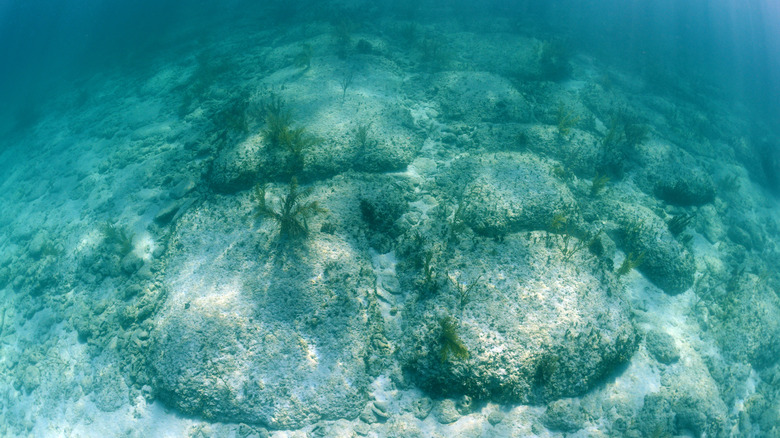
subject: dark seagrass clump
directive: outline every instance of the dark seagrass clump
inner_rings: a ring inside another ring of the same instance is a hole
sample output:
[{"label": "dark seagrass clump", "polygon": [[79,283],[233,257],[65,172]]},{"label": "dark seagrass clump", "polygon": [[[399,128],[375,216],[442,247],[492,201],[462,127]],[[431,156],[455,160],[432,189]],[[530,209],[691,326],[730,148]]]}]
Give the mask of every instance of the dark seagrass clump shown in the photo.
[{"label": "dark seagrass clump", "polygon": [[272,219],[279,225],[279,237],[285,240],[306,237],[309,231],[307,220],[317,214],[327,212],[320,206],[318,201],[305,201],[313,189],[309,188],[299,191],[297,179],[293,178],[290,183],[287,195],[282,198],[278,199],[274,207],[265,201],[266,189],[265,185],[256,185],[255,192],[257,204],[255,218],[263,217]]}]

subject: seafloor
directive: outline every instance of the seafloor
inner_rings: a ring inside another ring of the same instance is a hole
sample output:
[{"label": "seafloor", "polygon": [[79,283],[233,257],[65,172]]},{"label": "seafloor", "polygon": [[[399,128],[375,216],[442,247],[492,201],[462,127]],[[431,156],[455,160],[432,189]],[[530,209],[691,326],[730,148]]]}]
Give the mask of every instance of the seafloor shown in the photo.
[{"label": "seafloor", "polygon": [[778,158],[759,143],[778,143],[747,111],[672,74],[641,75],[566,49],[565,44],[497,20],[465,26],[445,20],[429,25],[387,19],[367,25],[321,22],[265,28],[241,22],[196,40],[171,37],[170,48],[135,70],[120,64],[54,97],[40,117],[4,139],[0,223],[0,436],[19,437],[353,437],[547,437],[780,436],[780,250],[780,210],[770,185],[777,183]]}]

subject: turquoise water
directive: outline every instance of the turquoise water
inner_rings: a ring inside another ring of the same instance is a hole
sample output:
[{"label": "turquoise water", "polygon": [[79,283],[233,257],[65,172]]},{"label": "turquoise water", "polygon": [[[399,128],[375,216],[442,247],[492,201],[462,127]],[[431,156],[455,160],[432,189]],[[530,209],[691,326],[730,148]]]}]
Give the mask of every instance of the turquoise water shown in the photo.
[{"label": "turquoise water", "polygon": [[769,3],[574,2],[282,2],[63,4],[39,1],[0,4],[0,164],[0,436],[66,437],[101,436],[422,436],[779,436],[780,322],[779,108],[780,10]]}]

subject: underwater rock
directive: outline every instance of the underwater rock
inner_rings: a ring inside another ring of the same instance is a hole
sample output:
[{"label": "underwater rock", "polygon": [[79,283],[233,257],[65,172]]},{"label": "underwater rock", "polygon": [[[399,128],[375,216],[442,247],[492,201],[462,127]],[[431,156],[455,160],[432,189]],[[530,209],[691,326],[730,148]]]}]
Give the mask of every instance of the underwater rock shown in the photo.
[{"label": "underwater rock", "polygon": [[437,91],[437,99],[441,106],[444,117],[470,123],[489,121],[497,122],[522,121],[531,117],[531,106],[508,80],[501,76],[486,72],[472,72],[448,71],[436,75],[431,85],[432,89]]},{"label": "underwater rock", "polygon": [[177,199],[175,200],[171,200],[169,201],[159,209],[154,218],[155,223],[162,226],[167,225],[174,218],[181,208],[181,207],[187,203],[187,199]]},{"label": "underwater rock", "polygon": [[28,249],[30,256],[34,259],[39,259],[46,247],[49,242],[45,232],[37,232],[29,244],[29,249]]},{"label": "underwater rock", "polygon": [[541,419],[544,425],[551,429],[570,433],[580,429],[584,426],[585,418],[578,402],[572,399],[562,399],[549,403]]},{"label": "underwater rock", "polygon": [[368,424],[379,423],[383,423],[387,421],[390,417],[390,413],[388,413],[386,404],[379,402],[375,401],[373,402],[369,402],[364,408],[359,417],[362,421]]},{"label": "underwater rock", "polygon": [[652,436],[649,434],[654,434],[657,436],[673,436],[675,433],[675,415],[672,409],[670,400],[662,394],[656,392],[647,394],[644,398],[643,405],[636,418],[636,430],[640,432],[644,432],[644,436]]},{"label": "underwater rock", "polygon": [[271,437],[267,430],[261,427],[257,428],[242,423],[238,425],[237,435],[241,438],[266,438]]},{"label": "underwater rock", "polygon": [[[764,383],[758,385],[757,392],[750,396],[745,401],[745,415],[750,419],[750,428],[755,430],[759,428],[769,436],[777,435],[780,431],[780,411],[776,408],[780,399],[780,394],[777,393],[776,388],[771,382],[777,381],[778,375],[780,375],[780,367],[774,367],[774,369],[768,369],[763,371],[761,376]],[[747,426],[745,418],[740,418],[741,426]]]},{"label": "underwater rock", "polygon": [[105,412],[113,412],[117,410],[128,402],[129,388],[115,366],[111,365],[107,365],[96,370],[92,384],[92,398],[98,408]]},{"label": "underwater rock", "polygon": [[56,259],[51,257],[37,263],[31,264],[23,280],[26,282],[26,288],[31,296],[39,296],[45,294],[53,295],[61,291],[62,285],[61,281],[63,276]]},{"label": "underwater rock", "polygon": [[648,351],[660,362],[667,365],[677,361],[680,356],[679,352],[676,348],[674,338],[669,334],[655,330],[650,330],[645,336],[645,340]]},{"label": "underwater rock", "polygon": [[449,424],[458,420],[461,416],[457,409],[455,402],[451,399],[447,398],[436,402],[434,406],[433,413],[434,416],[437,421],[442,424]]},{"label": "underwater rock", "polygon": [[730,281],[734,286],[728,293],[727,298],[722,299],[716,304],[720,311],[714,313],[707,324],[713,333],[715,340],[722,350],[724,355],[736,361],[745,361],[757,368],[772,366],[780,361],[780,298],[768,285],[761,283],[757,277],[750,274],[743,274],[743,278],[736,278]]},{"label": "underwater rock", "polygon": [[412,412],[415,417],[421,420],[427,418],[433,408],[433,402],[431,398],[427,397],[421,397],[413,402],[412,407]]},{"label": "underwater rock", "polygon": [[361,217],[369,231],[367,235],[370,245],[381,253],[388,253],[392,248],[392,244],[399,234],[401,228],[395,224],[408,209],[405,195],[413,190],[402,182],[380,176],[366,178],[371,184],[371,190],[367,190],[360,195],[359,206]]},{"label": "underwater rock", "polygon": [[760,251],[764,250],[767,240],[761,226],[758,222],[759,219],[752,217],[752,215],[738,215],[734,214],[729,217],[727,222],[728,226],[726,234],[733,242],[743,246],[748,250],[756,251]]},{"label": "underwater rock", "polygon": [[[353,168],[359,171],[377,173],[403,170],[412,162],[420,148],[422,143],[415,135],[399,131],[378,141],[374,142],[370,147],[363,149],[359,148],[352,163]],[[315,161],[324,163],[330,161],[328,157],[324,157]]]},{"label": "underwater rock", "polygon": [[646,158],[649,162],[644,171],[641,172],[637,182],[646,193],[653,195],[670,204],[680,206],[700,206],[712,202],[715,196],[715,185],[709,173],[700,166],[690,154],[681,150],[673,150],[669,147],[660,147],[654,150],[651,158]]},{"label": "underwater rock", "polygon": [[[373,290],[369,259],[357,257],[347,243],[332,235],[311,233],[307,242],[296,242],[297,247],[280,249],[266,236],[267,247],[257,243],[258,233],[228,233],[224,230],[245,228],[244,216],[235,215],[236,202],[229,197],[216,197],[214,201],[184,214],[179,220],[171,245],[178,250],[167,254],[166,281],[167,301],[151,320],[150,346],[146,360],[153,376],[153,386],[161,401],[186,413],[215,421],[261,424],[274,429],[302,427],[323,420],[357,417],[366,405],[369,380],[365,361],[373,334],[369,331],[367,309],[357,296]],[[193,253],[204,259],[194,274],[190,271]],[[307,245],[318,245],[319,251],[309,251]]]},{"label": "underwater rock", "polygon": [[638,268],[651,281],[665,292],[674,295],[684,292],[693,285],[695,270],[694,256],[682,245],[678,242],[669,230],[666,222],[646,207],[614,201],[605,204],[606,213],[621,227],[622,241],[622,248],[624,252],[642,256],[642,261]]},{"label": "underwater rock", "polygon": [[492,425],[494,426],[500,423],[504,420],[506,416],[501,410],[496,409],[491,411],[490,412],[487,417],[487,421]]},{"label": "underwater rock", "polygon": [[553,125],[531,124],[524,127],[522,131],[522,138],[528,149],[566,164],[566,169],[578,175],[591,177],[597,173],[599,169],[594,163],[599,163],[603,154],[601,141],[589,132],[577,129],[573,129],[571,134],[567,140],[562,140],[558,128]]},{"label": "underwater rock", "polygon": [[701,171],[697,171],[688,169],[685,173],[677,173],[680,169],[678,168],[674,170],[674,177],[663,178],[659,178],[655,184],[653,192],[661,199],[673,205],[684,206],[699,206],[711,202],[715,196],[715,191],[714,184],[709,175]]},{"label": "underwater rock", "polygon": [[543,161],[528,155],[513,153],[503,153],[476,157],[468,161],[473,174],[473,181],[464,188],[463,195],[463,219],[476,233],[491,237],[500,237],[512,232],[548,229],[555,215],[565,213],[568,207],[575,204],[574,198],[566,186],[552,176],[550,166]]},{"label": "underwater rock", "polygon": [[137,271],[143,266],[144,262],[138,255],[133,252],[129,252],[120,262],[121,266],[124,273],[130,275]]},{"label": "underwater rock", "polygon": [[729,436],[726,420],[728,409],[720,397],[717,386],[711,377],[696,368],[669,368],[671,369],[662,375],[660,391],[646,395],[637,419],[638,430],[670,435],[680,434],[686,431],[693,432],[694,436],[723,437]]},{"label": "underwater rock", "polygon": [[189,193],[197,187],[197,180],[191,177],[186,177],[180,181],[171,189],[170,194],[171,199],[179,199],[183,197]]},{"label": "underwater rock", "polygon": [[[527,241],[516,234],[509,235],[502,243],[484,239],[472,248],[452,253],[447,265],[438,265],[439,272],[447,272],[449,267],[470,266],[477,274],[463,274],[464,278],[478,278],[478,287],[460,312],[452,290],[444,289],[409,306],[404,314],[406,339],[401,349],[402,362],[420,386],[433,395],[450,397],[465,394],[475,399],[517,403],[538,402],[582,394],[592,388],[600,378],[631,357],[637,346],[637,338],[626,303],[620,298],[615,279],[587,254],[576,254],[567,262],[556,260],[545,246],[538,244],[533,234]],[[446,320],[452,321],[450,333],[443,330]],[[445,341],[461,345],[458,349],[448,348]]]},{"label": "underwater rock", "polygon": [[244,141],[221,150],[211,164],[206,180],[211,188],[218,193],[233,193],[250,188],[257,182],[258,170],[261,164],[260,154],[262,146],[260,137],[250,137]]},{"label": "underwater rock", "polygon": [[157,328],[151,353],[156,385],[161,400],[187,413],[218,421],[259,422],[274,428],[296,428],[319,420],[356,416],[364,405],[367,381],[359,361],[360,351],[351,351],[355,356],[343,356],[326,352],[314,353],[314,345],[306,342],[295,329],[282,322],[253,323],[247,318],[192,305],[183,315],[169,315]]},{"label": "underwater rock", "polygon": [[461,415],[468,415],[472,412],[473,406],[473,399],[467,395],[463,395],[456,400],[456,408]]},{"label": "underwater rock", "polygon": [[41,374],[40,370],[37,366],[30,364],[23,371],[21,381],[21,385],[25,392],[29,393],[33,391],[40,386],[41,382]]}]

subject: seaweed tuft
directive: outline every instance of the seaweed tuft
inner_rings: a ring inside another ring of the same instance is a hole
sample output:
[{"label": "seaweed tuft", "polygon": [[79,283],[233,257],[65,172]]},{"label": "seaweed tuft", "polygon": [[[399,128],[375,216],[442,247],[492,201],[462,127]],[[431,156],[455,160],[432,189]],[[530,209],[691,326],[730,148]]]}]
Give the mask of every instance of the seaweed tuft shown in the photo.
[{"label": "seaweed tuft", "polygon": [[317,201],[308,201],[304,200],[311,194],[311,188],[299,190],[296,178],[292,178],[288,190],[288,194],[279,200],[276,207],[272,207],[265,201],[266,191],[265,185],[258,185],[255,189],[255,195],[257,204],[255,218],[264,217],[274,220],[279,225],[279,237],[284,240],[292,240],[307,237],[309,230],[307,220],[316,215],[327,211],[321,207]]},{"label": "seaweed tuft", "polygon": [[105,238],[104,242],[118,254],[123,257],[131,252],[133,248],[133,243],[134,233],[128,233],[126,229],[110,222],[107,221],[101,225],[101,231]]},{"label": "seaweed tuft", "polygon": [[591,184],[590,195],[592,196],[596,196],[610,183],[611,179],[608,175],[598,172],[597,172],[593,179]]},{"label": "seaweed tuft", "polygon": [[615,273],[617,277],[621,277],[627,274],[632,270],[640,266],[643,262],[645,256],[644,252],[634,253],[636,252],[630,252],[625,258]]},{"label": "seaweed tuft", "polygon": [[276,96],[272,96],[263,106],[266,127],[263,132],[265,138],[272,148],[284,150],[287,154],[286,169],[286,175],[294,175],[303,171],[306,150],[318,142],[317,138],[308,134],[304,127],[292,128],[292,113],[285,108],[285,102]]},{"label": "seaweed tuft", "polygon": [[694,215],[687,213],[682,213],[671,218],[667,223],[669,231],[675,236],[680,235],[689,225],[693,219]]},{"label": "seaweed tuft", "polygon": [[562,256],[562,260],[565,262],[571,261],[572,257],[583,250],[588,249],[596,242],[602,231],[601,229],[595,233],[582,233],[578,236],[575,235],[575,231],[569,219],[566,215],[558,213],[554,215],[548,227],[547,242],[547,247],[554,246],[558,248]]},{"label": "seaweed tuft", "polygon": [[602,142],[600,170],[613,176],[622,177],[624,170],[626,161],[635,153],[637,147],[647,140],[649,131],[646,125],[641,124],[635,116],[630,115],[624,111],[620,111],[612,117],[609,128]]},{"label": "seaweed tuft", "polygon": [[556,113],[556,118],[558,134],[562,138],[568,137],[571,132],[571,130],[579,121],[581,117],[574,115],[574,111],[565,106],[563,102],[560,102]]},{"label": "seaweed tuft", "polygon": [[292,114],[285,107],[284,101],[276,95],[272,95],[262,106],[262,110],[265,116],[265,128],[263,132],[265,138],[273,147],[279,147],[283,145],[283,138],[291,128]]},{"label": "seaweed tuft", "polygon": [[443,364],[451,358],[464,360],[469,358],[469,353],[464,343],[457,333],[457,320],[447,315],[439,320],[441,331],[439,339],[441,345],[440,352],[440,359]]},{"label": "seaweed tuft", "polygon": [[311,61],[313,56],[313,49],[311,44],[302,44],[299,52],[295,56],[293,60],[294,66],[304,71],[309,69],[311,65]]}]

